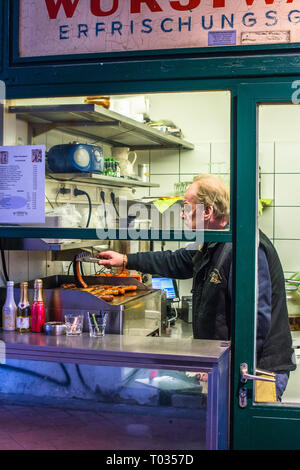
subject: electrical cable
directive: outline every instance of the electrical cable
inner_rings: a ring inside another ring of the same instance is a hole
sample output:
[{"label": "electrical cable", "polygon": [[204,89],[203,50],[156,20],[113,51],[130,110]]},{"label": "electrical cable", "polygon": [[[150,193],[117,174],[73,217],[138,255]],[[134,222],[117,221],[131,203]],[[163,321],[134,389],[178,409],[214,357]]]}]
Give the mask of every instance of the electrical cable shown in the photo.
[{"label": "electrical cable", "polygon": [[107,228],[107,214],[106,210],[105,197],[105,192],[103,190],[100,192],[100,196],[104,206],[104,212],[105,224],[105,228]]},{"label": "electrical cable", "polygon": [[76,197],[80,195],[85,195],[87,197],[89,206],[89,212],[87,221],[86,226],[87,229],[89,227],[92,211],[92,206],[91,199],[89,195],[86,191],[78,190],[80,189],[75,188],[74,191],[74,196]]},{"label": "electrical cable", "polygon": [[114,208],[118,217],[120,218],[120,216],[118,210],[116,206],[116,201],[114,192],[111,192],[110,195],[113,205]]},{"label": "electrical cable", "polygon": [[58,208],[58,204],[57,200],[60,193],[60,188],[57,192],[55,199],[55,203]]},{"label": "electrical cable", "polygon": [[67,275],[71,274],[70,273],[71,266],[73,265],[73,261],[70,262],[72,263],[70,263],[67,271]]},{"label": "electrical cable", "polygon": [[54,207],[50,200],[49,199],[45,193],[45,196],[48,202],[52,209],[54,209]]}]

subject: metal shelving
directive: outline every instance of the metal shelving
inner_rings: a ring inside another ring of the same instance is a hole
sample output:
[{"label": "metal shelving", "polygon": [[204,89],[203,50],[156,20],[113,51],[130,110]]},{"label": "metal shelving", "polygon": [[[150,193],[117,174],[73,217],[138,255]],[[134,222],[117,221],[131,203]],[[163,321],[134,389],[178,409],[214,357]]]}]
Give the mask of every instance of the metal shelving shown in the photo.
[{"label": "metal shelving", "polygon": [[132,150],[159,149],[179,149],[193,150],[195,145],[180,138],[166,134],[151,127],[115,112],[110,111],[103,107],[92,104],[77,104],[79,105],[10,106],[7,112],[16,114],[17,119],[25,121],[31,125],[33,138],[52,129],[58,130],[96,141],[104,142],[112,146],[121,146],[128,147]]},{"label": "metal shelving", "polygon": [[100,174],[94,173],[83,173],[57,174],[51,173],[45,177],[56,179],[59,181],[86,183],[94,184],[98,184],[102,186],[135,188],[133,187],[160,187],[160,185],[158,184],[148,182],[144,182],[140,180],[120,177],[121,178],[105,176]]},{"label": "metal shelving", "polygon": [[83,248],[88,248],[99,247],[102,249],[107,249],[109,245],[103,245],[103,241],[102,243],[101,240],[83,240],[79,239],[74,241],[56,240],[58,241],[39,238],[4,238],[2,242],[3,248],[5,250],[13,250],[44,251],[48,251],[61,252],[79,250],[79,251]]}]

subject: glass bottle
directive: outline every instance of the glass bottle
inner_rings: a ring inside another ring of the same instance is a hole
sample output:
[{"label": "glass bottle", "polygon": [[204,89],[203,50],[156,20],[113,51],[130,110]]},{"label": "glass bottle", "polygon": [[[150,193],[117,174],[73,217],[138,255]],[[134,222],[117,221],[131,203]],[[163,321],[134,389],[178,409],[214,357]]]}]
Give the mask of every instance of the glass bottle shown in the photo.
[{"label": "glass bottle", "polygon": [[17,332],[21,333],[25,333],[30,332],[31,311],[30,306],[28,299],[28,282],[23,282],[20,284],[21,290],[20,297],[20,301],[17,308],[16,321],[16,328]]},{"label": "glass bottle", "polygon": [[108,173],[108,160],[106,157],[104,160],[104,173],[103,171],[104,175],[108,176],[107,175]]},{"label": "glass bottle", "polygon": [[116,177],[117,175],[117,168],[116,161],[113,157],[112,159],[113,165],[112,164],[113,170],[113,174],[112,176]]},{"label": "glass bottle", "polygon": [[15,303],[14,296],[14,282],[12,281],[8,281],[7,284],[7,288],[6,299],[2,309],[2,326],[3,330],[8,331],[14,331],[15,329],[16,317],[17,307]]},{"label": "glass bottle", "polygon": [[113,160],[111,157],[109,160],[109,166],[108,175],[111,177],[113,177]]},{"label": "glass bottle", "polygon": [[42,330],[45,323],[45,308],[42,296],[42,279],[37,279],[34,283],[34,298],[31,311],[31,331],[33,332],[40,333]]},{"label": "glass bottle", "polygon": [[120,177],[121,176],[120,171],[120,167],[119,162],[116,162],[116,177]]}]

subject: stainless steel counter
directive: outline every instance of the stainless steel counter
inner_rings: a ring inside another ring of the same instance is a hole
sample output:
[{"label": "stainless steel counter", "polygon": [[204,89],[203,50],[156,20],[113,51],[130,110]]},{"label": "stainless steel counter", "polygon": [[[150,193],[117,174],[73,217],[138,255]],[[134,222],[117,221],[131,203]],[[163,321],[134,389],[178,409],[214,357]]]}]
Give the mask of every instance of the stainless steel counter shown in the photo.
[{"label": "stainless steel counter", "polygon": [[207,364],[218,364],[222,357],[229,348],[229,342],[198,340],[189,338],[177,340],[172,338],[113,335],[107,335],[102,338],[92,338],[86,333],[78,337],[57,336],[53,337],[35,333],[21,334],[14,332],[5,332],[0,329],[0,341],[5,342],[6,358],[58,362],[71,362],[100,365],[117,365],[131,367],[144,367],[156,365],[157,367],[183,369],[203,367]]}]

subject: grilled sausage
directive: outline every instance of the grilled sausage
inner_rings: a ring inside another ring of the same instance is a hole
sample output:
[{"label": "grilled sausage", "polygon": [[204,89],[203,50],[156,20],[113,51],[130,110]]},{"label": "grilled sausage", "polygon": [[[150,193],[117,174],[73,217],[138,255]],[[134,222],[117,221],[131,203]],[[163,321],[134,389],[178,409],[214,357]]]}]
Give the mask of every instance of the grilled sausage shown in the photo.
[{"label": "grilled sausage", "polygon": [[83,278],[80,271],[80,261],[75,261],[76,269],[76,278],[82,287],[87,288],[88,286],[83,279]]}]

